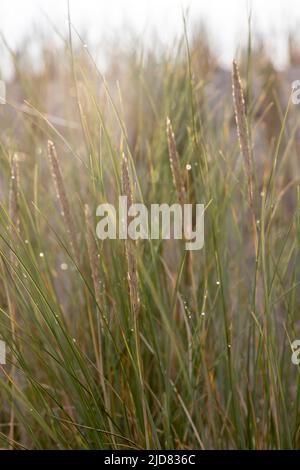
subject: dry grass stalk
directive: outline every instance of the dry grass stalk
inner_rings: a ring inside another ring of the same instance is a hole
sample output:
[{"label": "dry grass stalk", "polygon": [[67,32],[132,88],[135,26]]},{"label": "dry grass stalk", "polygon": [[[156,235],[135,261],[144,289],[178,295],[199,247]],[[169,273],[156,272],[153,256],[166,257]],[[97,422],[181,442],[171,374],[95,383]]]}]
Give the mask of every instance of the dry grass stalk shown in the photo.
[{"label": "dry grass stalk", "polygon": [[247,120],[246,116],[244,96],[238,68],[237,63],[233,60],[232,77],[232,85],[234,106],[237,130],[239,141],[240,148],[244,161],[245,170],[247,179],[248,199],[249,205],[253,211],[253,171],[252,158],[249,135]]},{"label": "dry grass stalk", "polygon": [[55,185],[56,186],[57,196],[60,202],[62,214],[64,218],[72,249],[76,260],[79,265],[79,248],[78,244],[75,230],[71,214],[69,202],[67,197],[61,172],[60,166],[55,147],[52,141],[48,140],[48,155]]},{"label": "dry grass stalk", "polygon": [[241,82],[237,63],[233,60],[232,79],[233,98],[238,136],[241,152],[243,157],[245,170],[247,181],[248,202],[252,213],[252,227],[255,255],[257,255],[258,249],[258,242],[256,221],[253,200],[253,168],[252,155],[247,121],[245,108],[245,104]]},{"label": "dry grass stalk", "polygon": [[176,147],[176,142],[171,123],[169,118],[167,118],[167,125],[166,123],[168,145],[169,153],[170,165],[173,178],[174,185],[176,190],[179,203],[182,205],[186,202],[186,192],[183,179],[181,173],[179,157]]},{"label": "dry grass stalk", "polygon": [[[140,307],[140,301],[138,285],[137,266],[136,258],[135,253],[135,244],[134,240],[126,239],[125,242],[127,260],[128,268],[128,280],[130,293],[130,297],[133,310],[134,314],[137,315],[139,311]],[[128,208],[132,205],[133,200],[131,186],[130,182],[129,173],[128,161],[126,156],[123,152],[122,157],[122,185],[123,191],[125,196],[127,196]]]}]

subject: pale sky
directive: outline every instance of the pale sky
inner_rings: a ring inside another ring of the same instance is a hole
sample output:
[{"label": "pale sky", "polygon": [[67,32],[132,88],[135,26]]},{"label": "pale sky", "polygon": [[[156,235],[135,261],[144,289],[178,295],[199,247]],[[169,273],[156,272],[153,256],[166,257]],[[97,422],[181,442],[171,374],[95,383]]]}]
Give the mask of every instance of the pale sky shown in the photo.
[{"label": "pale sky", "polygon": [[[144,38],[155,28],[161,40],[167,43],[176,35],[181,34],[183,29],[182,18],[182,8],[190,7],[190,22],[201,20],[209,26],[212,41],[216,46],[220,60],[225,64],[229,64],[237,49],[247,39],[247,17],[251,4],[254,29],[260,32],[266,39],[272,52],[279,62],[284,61],[287,32],[290,28],[295,29],[300,25],[300,15],[299,0],[122,0],[70,0],[72,21],[78,30],[85,29],[89,31],[92,42],[104,34],[114,35],[114,32],[122,33],[126,25],[130,25],[137,34]],[[50,28],[51,21],[62,31],[66,31],[67,21],[67,0],[0,0],[0,29],[7,39],[9,44],[13,46],[22,40],[23,34],[31,31],[34,23],[45,29]]]}]

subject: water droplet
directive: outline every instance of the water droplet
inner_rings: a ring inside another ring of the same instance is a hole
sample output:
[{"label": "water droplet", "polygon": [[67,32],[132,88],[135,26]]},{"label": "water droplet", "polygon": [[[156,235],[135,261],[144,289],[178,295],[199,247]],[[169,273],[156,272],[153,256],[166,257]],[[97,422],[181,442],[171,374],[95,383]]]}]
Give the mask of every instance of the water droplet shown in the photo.
[{"label": "water droplet", "polygon": [[192,167],[190,164],[187,164],[186,167],[187,171],[190,171]]},{"label": "water droplet", "polygon": [[231,348],[231,344],[228,344],[228,348],[230,349]]},{"label": "water droplet", "polygon": [[29,244],[29,241],[27,239],[23,242],[26,244]]},{"label": "water droplet", "polygon": [[64,271],[68,269],[68,265],[65,263],[61,263],[60,267],[62,271],[63,270]]},{"label": "water droplet", "polygon": [[76,339],[74,338],[72,339],[73,343],[76,343]]},{"label": "water droplet", "polygon": [[220,281],[216,281],[216,285],[220,285]]},{"label": "water droplet", "polygon": [[40,258],[43,258],[44,257],[44,253],[42,252],[39,253]]},{"label": "water droplet", "polygon": [[203,312],[201,314],[202,316],[206,316],[204,315],[207,313]]}]

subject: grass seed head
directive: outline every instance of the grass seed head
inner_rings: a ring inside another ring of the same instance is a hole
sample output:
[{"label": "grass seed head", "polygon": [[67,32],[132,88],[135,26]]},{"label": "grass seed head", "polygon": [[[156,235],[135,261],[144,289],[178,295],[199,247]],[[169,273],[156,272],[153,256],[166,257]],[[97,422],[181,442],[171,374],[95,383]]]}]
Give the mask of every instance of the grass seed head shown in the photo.
[{"label": "grass seed head", "polygon": [[48,143],[48,155],[51,168],[52,172],[53,179],[56,187],[57,194],[61,207],[62,214],[66,224],[67,231],[69,236],[70,242],[76,261],[79,263],[79,248],[73,221],[71,216],[71,212],[69,203],[65,189],[59,162],[55,146],[53,142],[49,140]]},{"label": "grass seed head", "polygon": [[237,61],[233,61],[232,74],[232,84],[234,108],[235,114],[237,131],[239,140],[240,149],[243,157],[247,181],[248,201],[251,208],[253,208],[253,170],[252,159],[249,135],[248,127],[245,108],[245,103],[242,86],[240,78],[238,66],[236,62]]}]

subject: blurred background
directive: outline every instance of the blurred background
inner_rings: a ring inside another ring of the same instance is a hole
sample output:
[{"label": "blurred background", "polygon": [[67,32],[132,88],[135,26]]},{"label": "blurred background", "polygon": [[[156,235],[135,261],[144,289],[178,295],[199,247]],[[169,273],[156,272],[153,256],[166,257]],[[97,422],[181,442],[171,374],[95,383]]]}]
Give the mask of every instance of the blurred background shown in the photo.
[{"label": "blurred background", "polygon": [[[169,43],[175,35],[182,35],[182,10],[189,11],[189,19],[192,24],[205,24],[210,33],[210,42],[215,47],[217,56],[221,63],[228,66],[237,49],[247,42],[247,23],[250,10],[252,11],[252,18],[253,32],[260,36],[268,46],[270,53],[276,62],[282,67],[287,59],[288,51],[287,37],[292,31],[296,31],[300,22],[300,12],[298,0],[273,0],[272,2],[255,0],[212,0],[208,1],[198,0],[154,0],[150,2],[146,0],[115,0],[107,1],[87,0],[83,2],[78,0],[70,0],[71,18],[75,26],[79,31],[84,32],[90,46],[97,43],[101,37],[115,37],[116,33],[120,36],[120,41],[128,41],[128,31],[133,32],[146,44],[150,44],[153,40],[153,34],[165,45]],[[12,48],[16,48],[35,30],[53,33],[53,26],[62,33],[67,27],[67,0],[12,0],[8,2],[1,2],[0,28]]]},{"label": "blurred background", "polygon": [[[182,78],[186,71],[186,55],[184,35],[185,22],[197,92],[213,107],[214,125],[219,126],[227,113],[232,115],[230,70],[233,57],[239,61],[244,77],[256,103],[253,116],[256,121],[262,117],[267,143],[280,127],[280,112],[275,109],[274,102],[285,108],[291,89],[292,82],[300,77],[300,60],[298,27],[300,23],[299,4],[298,0],[263,2],[256,0],[212,0],[208,1],[188,0],[114,0],[108,1],[84,0],[51,0],[12,0],[8,2],[2,2],[0,18],[0,79],[5,80],[8,106],[2,117],[1,128],[6,134],[13,129],[20,134],[19,119],[25,114],[36,115],[36,111],[29,110],[26,100],[39,111],[46,112],[51,123],[63,130],[73,131],[79,124],[75,97],[76,93],[85,107],[87,95],[84,89],[88,79],[90,89],[94,89],[98,100],[106,110],[105,88],[98,71],[105,74],[111,92],[119,102],[119,95],[127,95],[123,103],[123,115],[129,125],[128,134],[132,150],[143,153],[146,145],[136,138],[142,115],[148,124],[143,130],[146,134],[146,139],[152,136],[153,115],[145,101],[139,98],[146,89],[151,93],[152,106],[164,109],[161,99],[164,88],[162,79],[177,76],[174,89],[175,96],[179,92]],[[265,153],[263,131],[260,136],[256,151]],[[228,110],[217,102],[222,94],[228,103]],[[76,70],[77,92],[74,88],[74,66]],[[264,113],[268,106],[273,106],[273,111]],[[171,71],[170,64],[171,59],[176,70]],[[22,146],[26,148],[26,139],[22,137]]]}]

